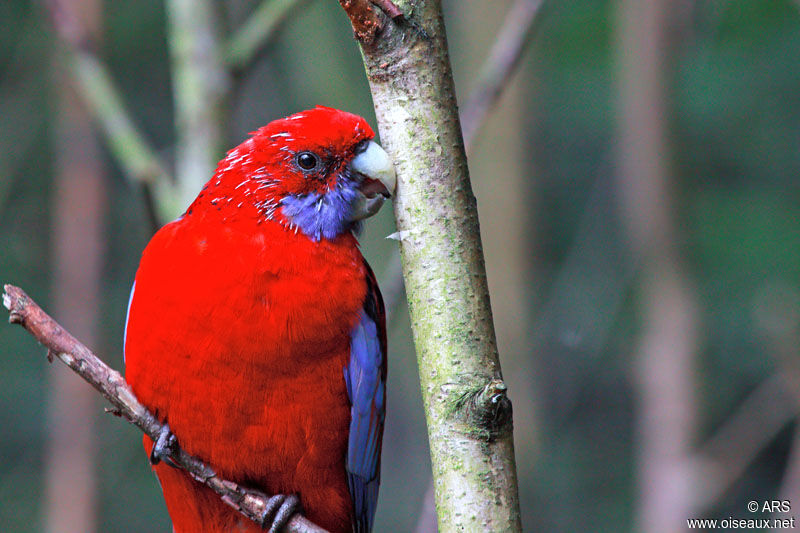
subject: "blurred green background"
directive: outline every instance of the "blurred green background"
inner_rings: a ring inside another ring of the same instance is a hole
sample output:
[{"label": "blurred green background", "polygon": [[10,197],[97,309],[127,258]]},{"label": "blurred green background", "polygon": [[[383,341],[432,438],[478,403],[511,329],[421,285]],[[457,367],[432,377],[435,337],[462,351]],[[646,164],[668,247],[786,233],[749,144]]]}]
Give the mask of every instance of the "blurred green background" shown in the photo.
[{"label": "blurred green background", "polygon": [[[477,196],[502,364],[515,410],[515,439],[524,527],[529,531],[681,531],[687,518],[762,518],[746,511],[748,500],[791,499],[800,489],[800,441],[794,424],[800,401],[798,346],[800,325],[800,3],[787,0],[686,0],[670,4],[670,26],[661,45],[668,53],[660,80],[665,188],[655,195],[657,211],[668,214],[667,241],[636,242],[635,200],[619,191],[626,158],[619,139],[650,139],[625,121],[625,77],[620,74],[626,51],[625,3],[568,0],[544,2],[518,70],[469,152],[473,186]],[[75,201],[65,207],[55,180],[75,132],[64,124],[82,107],[69,88],[70,73],[41,1],[4,0],[0,14],[0,280],[21,286],[66,325],[83,323],[72,307],[86,307],[79,289],[68,302],[57,303],[60,258],[86,249],[81,236],[96,236],[98,297],[89,299],[89,310],[97,319],[91,347],[115,368],[122,369],[122,333],[128,294],[140,254],[150,235],[141,191],[126,181],[101,140],[88,167],[102,176],[88,191],[70,185]],[[269,120],[319,104],[350,110],[375,123],[368,87],[349,22],[336,2],[315,0],[293,13],[251,68],[235,81],[226,146],[232,147]],[[19,327],[0,326],[0,530],[5,531],[82,531],[54,513],[45,494],[55,452],[78,442],[63,436],[51,446],[61,410],[71,410],[69,400],[54,397],[53,376],[69,373],[61,364],[47,365],[43,350]],[[166,163],[173,161],[175,140],[165,13],[162,1],[101,1],[101,56],[110,68],[135,121]],[[377,531],[411,531],[417,528],[430,478],[427,439],[407,311],[401,303],[390,326],[389,397]],[[104,412],[97,397],[79,434],[94,443],[92,479],[74,478],[77,493],[88,487],[96,532],[170,531],[168,516],[142,451],[139,431]],[[444,1],[445,16],[459,99],[464,103],[511,2]],[[365,228],[362,249],[380,278],[385,277],[396,247],[391,209],[386,209]],[[659,527],[647,521],[649,500],[667,492],[682,495],[689,503],[675,506],[677,522]],[[258,2],[234,0],[219,3],[225,35],[239,26]],[[674,337],[658,331],[658,312],[674,308],[685,324]],[[687,363],[662,374],[643,363],[648,344],[655,342],[662,361]],[[647,473],[662,444],[667,449],[665,478]],[[665,406],[680,414],[663,422],[656,412]],[[657,290],[666,275],[678,280],[663,293]],[[91,197],[97,223],[80,206]],[[60,237],[71,222],[77,230],[67,243]],[[659,485],[658,479],[688,481],[686,486]]]}]

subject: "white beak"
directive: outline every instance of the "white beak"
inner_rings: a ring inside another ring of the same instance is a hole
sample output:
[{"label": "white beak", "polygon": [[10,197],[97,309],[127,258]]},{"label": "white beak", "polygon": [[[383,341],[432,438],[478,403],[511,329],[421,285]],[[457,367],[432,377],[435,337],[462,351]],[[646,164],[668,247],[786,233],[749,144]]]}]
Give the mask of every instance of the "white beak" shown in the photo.
[{"label": "white beak", "polygon": [[367,218],[377,213],[383,204],[384,200],[394,194],[396,183],[396,175],[393,163],[386,152],[374,141],[370,141],[365,151],[356,155],[350,163],[351,171],[363,175],[363,181],[358,191],[358,196],[354,204],[351,219],[355,221]]}]

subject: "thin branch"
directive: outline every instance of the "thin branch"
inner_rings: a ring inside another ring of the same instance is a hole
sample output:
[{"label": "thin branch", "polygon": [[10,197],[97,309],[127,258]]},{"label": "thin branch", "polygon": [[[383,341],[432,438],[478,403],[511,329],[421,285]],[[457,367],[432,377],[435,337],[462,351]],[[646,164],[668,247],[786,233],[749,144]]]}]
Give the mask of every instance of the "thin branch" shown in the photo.
[{"label": "thin branch", "polygon": [[470,147],[491,108],[495,105],[503,91],[507,86],[532,35],[533,24],[544,0],[517,0],[510,9],[492,48],[482,66],[474,87],[461,113],[462,130],[466,146]]},{"label": "thin branch", "polygon": [[615,191],[619,216],[626,234],[629,248],[636,261],[641,261],[637,305],[643,321],[633,364],[637,402],[637,468],[638,500],[635,521],[637,530],[646,533],[670,532],[685,529],[685,519],[692,515],[695,496],[692,491],[699,483],[697,470],[691,467],[691,454],[697,428],[697,394],[695,364],[701,341],[700,316],[691,276],[686,272],[680,246],[682,226],[675,220],[674,178],[671,172],[668,127],[669,103],[667,85],[671,47],[665,29],[671,18],[670,3],[666,0],[623,0],[617,4],[617,44],[619,117],[616,153]]},{"label": "thin branch", "polygon": [[[21,325],[48,349],[48,360],[56,357],[69,367],[102,394],[113,405],[112,412],[134,424],[155,441],[164,427],[137,399],[121,374],[110,368],[48,315],[20,288],[8,284],[4,286],[3,304],[10,312],[9,322]],[[187,453],[176,445],[170,449],[170,459],[194,478],[216,492],[224,502],[258,524],[262,524],[269,497],[261,492],[245,488],[233,482],[218,478],[212,468]],[[294,533],[324,533],[326,531],[296,513],[286,526],[286,531]]]},{"label": "thin branch", "polygon": [[692,502],[695,509],[693,513],[700,513],[715,505],[758,455],[761,450],[774,439],[781,430],[797,416],[798,406],[791,394],[786,375],[778,373],[762,381],[739,405],[736,410],[701,447],[695,454],[692,461],[701,475],[697,476],[700,485]]},{"label": "thin branch", "polygon": [[175,215],[189,205],[215,170],[218,161],[223,154],[223,126],[227,112],[226,103],[231,88],[230,75],[222,61],[218,30],[218,20],[215,2],[208,0],[169,0],[166,2],[175,113],[176,135],[176,177],[179,194],[173,207]]},{"label": "thin branch", "polygon": [[798,501],[800,489],[800,427],[794,426],[792,440],[792,444],[781,484],[777,493],[779,498],[783,500]]},{"label": "thin branch", "polygon": [[311,0],[263,0],[253,12],[248,19],[229,40],[224,49],[224,60],[228,67],[234,71],[240,72],[246,69],[270,41],[292,12],[309,2]]},{"label": "thin branch", "polygon": [[[760,331],[764,343],[779,367],[785,392],[791,396],[795,410],[800,410],[800,363],[798,359],[800,342],[800,293],[792,285],[782,282],[773,282],[768,284],[758,292],[755,304],[755,323]],[[792,445],[780,488],[777,493],[780,498],[792,501],[800,501],[800,427],[796,424],[793,432]]]},{"label": "thin branch", "polygon": [[68,52],[70,65],[80,93],[94,119],[99,126],[112,153],[131,183],[157,189],[159,214],[163,215],[162,205],[168,202],[172,180],[158,156],[135,125],[108,70],[99,58],[88,34],[68,7],[60,0],[47,0],[47,7],[55,30]]},{"label": "thin branch", "polygon": [[[763,449],[800,413],[800,370],[797,365],[797,350],[800,325],[796,296],[790,288],[780,285],[768,286],[757,295],[755,321],[768,349],[778,365],[778,371],[760,383],[737,407],[695,454],[695,461],[703,473],[699,478],[702,483],[693,502],[697,507],[695,515],[716,505],[719,500],[742,475]],[[792,447],[779,496],[788,500],[796,492],[800,478],[799,428],[795,428]]]},{"label": "thin branch", "polygon": [[129,178],[134,182],[152,185],[157,182],[171,182],[170,178],[154,152],[144,139],[129,117],[107,70],[94,54],[85,49],[72,49],[72,67],[93,115],[102,129],[116,158],[120,162]]}]

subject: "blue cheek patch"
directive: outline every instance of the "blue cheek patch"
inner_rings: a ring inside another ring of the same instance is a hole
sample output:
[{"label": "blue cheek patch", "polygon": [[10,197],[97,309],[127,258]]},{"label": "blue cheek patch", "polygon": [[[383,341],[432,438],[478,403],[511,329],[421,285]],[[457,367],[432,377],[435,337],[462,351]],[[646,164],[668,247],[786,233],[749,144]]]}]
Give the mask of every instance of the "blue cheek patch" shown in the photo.
[{"label": "blue cheek patch", "polygon": [[350,220],[352,213],[352,207],[358,195],[357,186],[345,173],[339,175],[336,185],[325,194],[311,193],[304,195],[289,195],[282,199],[282,213],[289,221],[307,236],[317,242],[322,238],[333,239],[346,231],[352,230],[356,225]]}]

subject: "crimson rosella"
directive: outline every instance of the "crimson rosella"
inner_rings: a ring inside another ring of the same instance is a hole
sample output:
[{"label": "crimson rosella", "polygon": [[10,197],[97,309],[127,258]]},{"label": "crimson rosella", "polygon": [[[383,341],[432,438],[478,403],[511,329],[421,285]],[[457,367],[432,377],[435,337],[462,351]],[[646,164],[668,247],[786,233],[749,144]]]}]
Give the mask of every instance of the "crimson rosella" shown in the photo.
[{"label": "crimson rosella", "polygon": [[155,444],[145,436],[144,443],[158,477],[175,533],[261,531],[260,527],[224,504],[214,492],[160,460],[171,441],[209,464],[222,477],[277,496],[273,527],[281,527],[298,502],[307,518],[332,532],[370,532],[377,503],[384,411],[386,367],[385,311],[374,275],[360,252],[355,235],[362,219],[374,215],[395,187],[394,167],[364,119],[336,109],[318,107],[269,123],[225,156],[211,179],[183,215],[158,231],[144,250],[131,293],[125,335],[126,378],[140,401],[170,428]]}]

